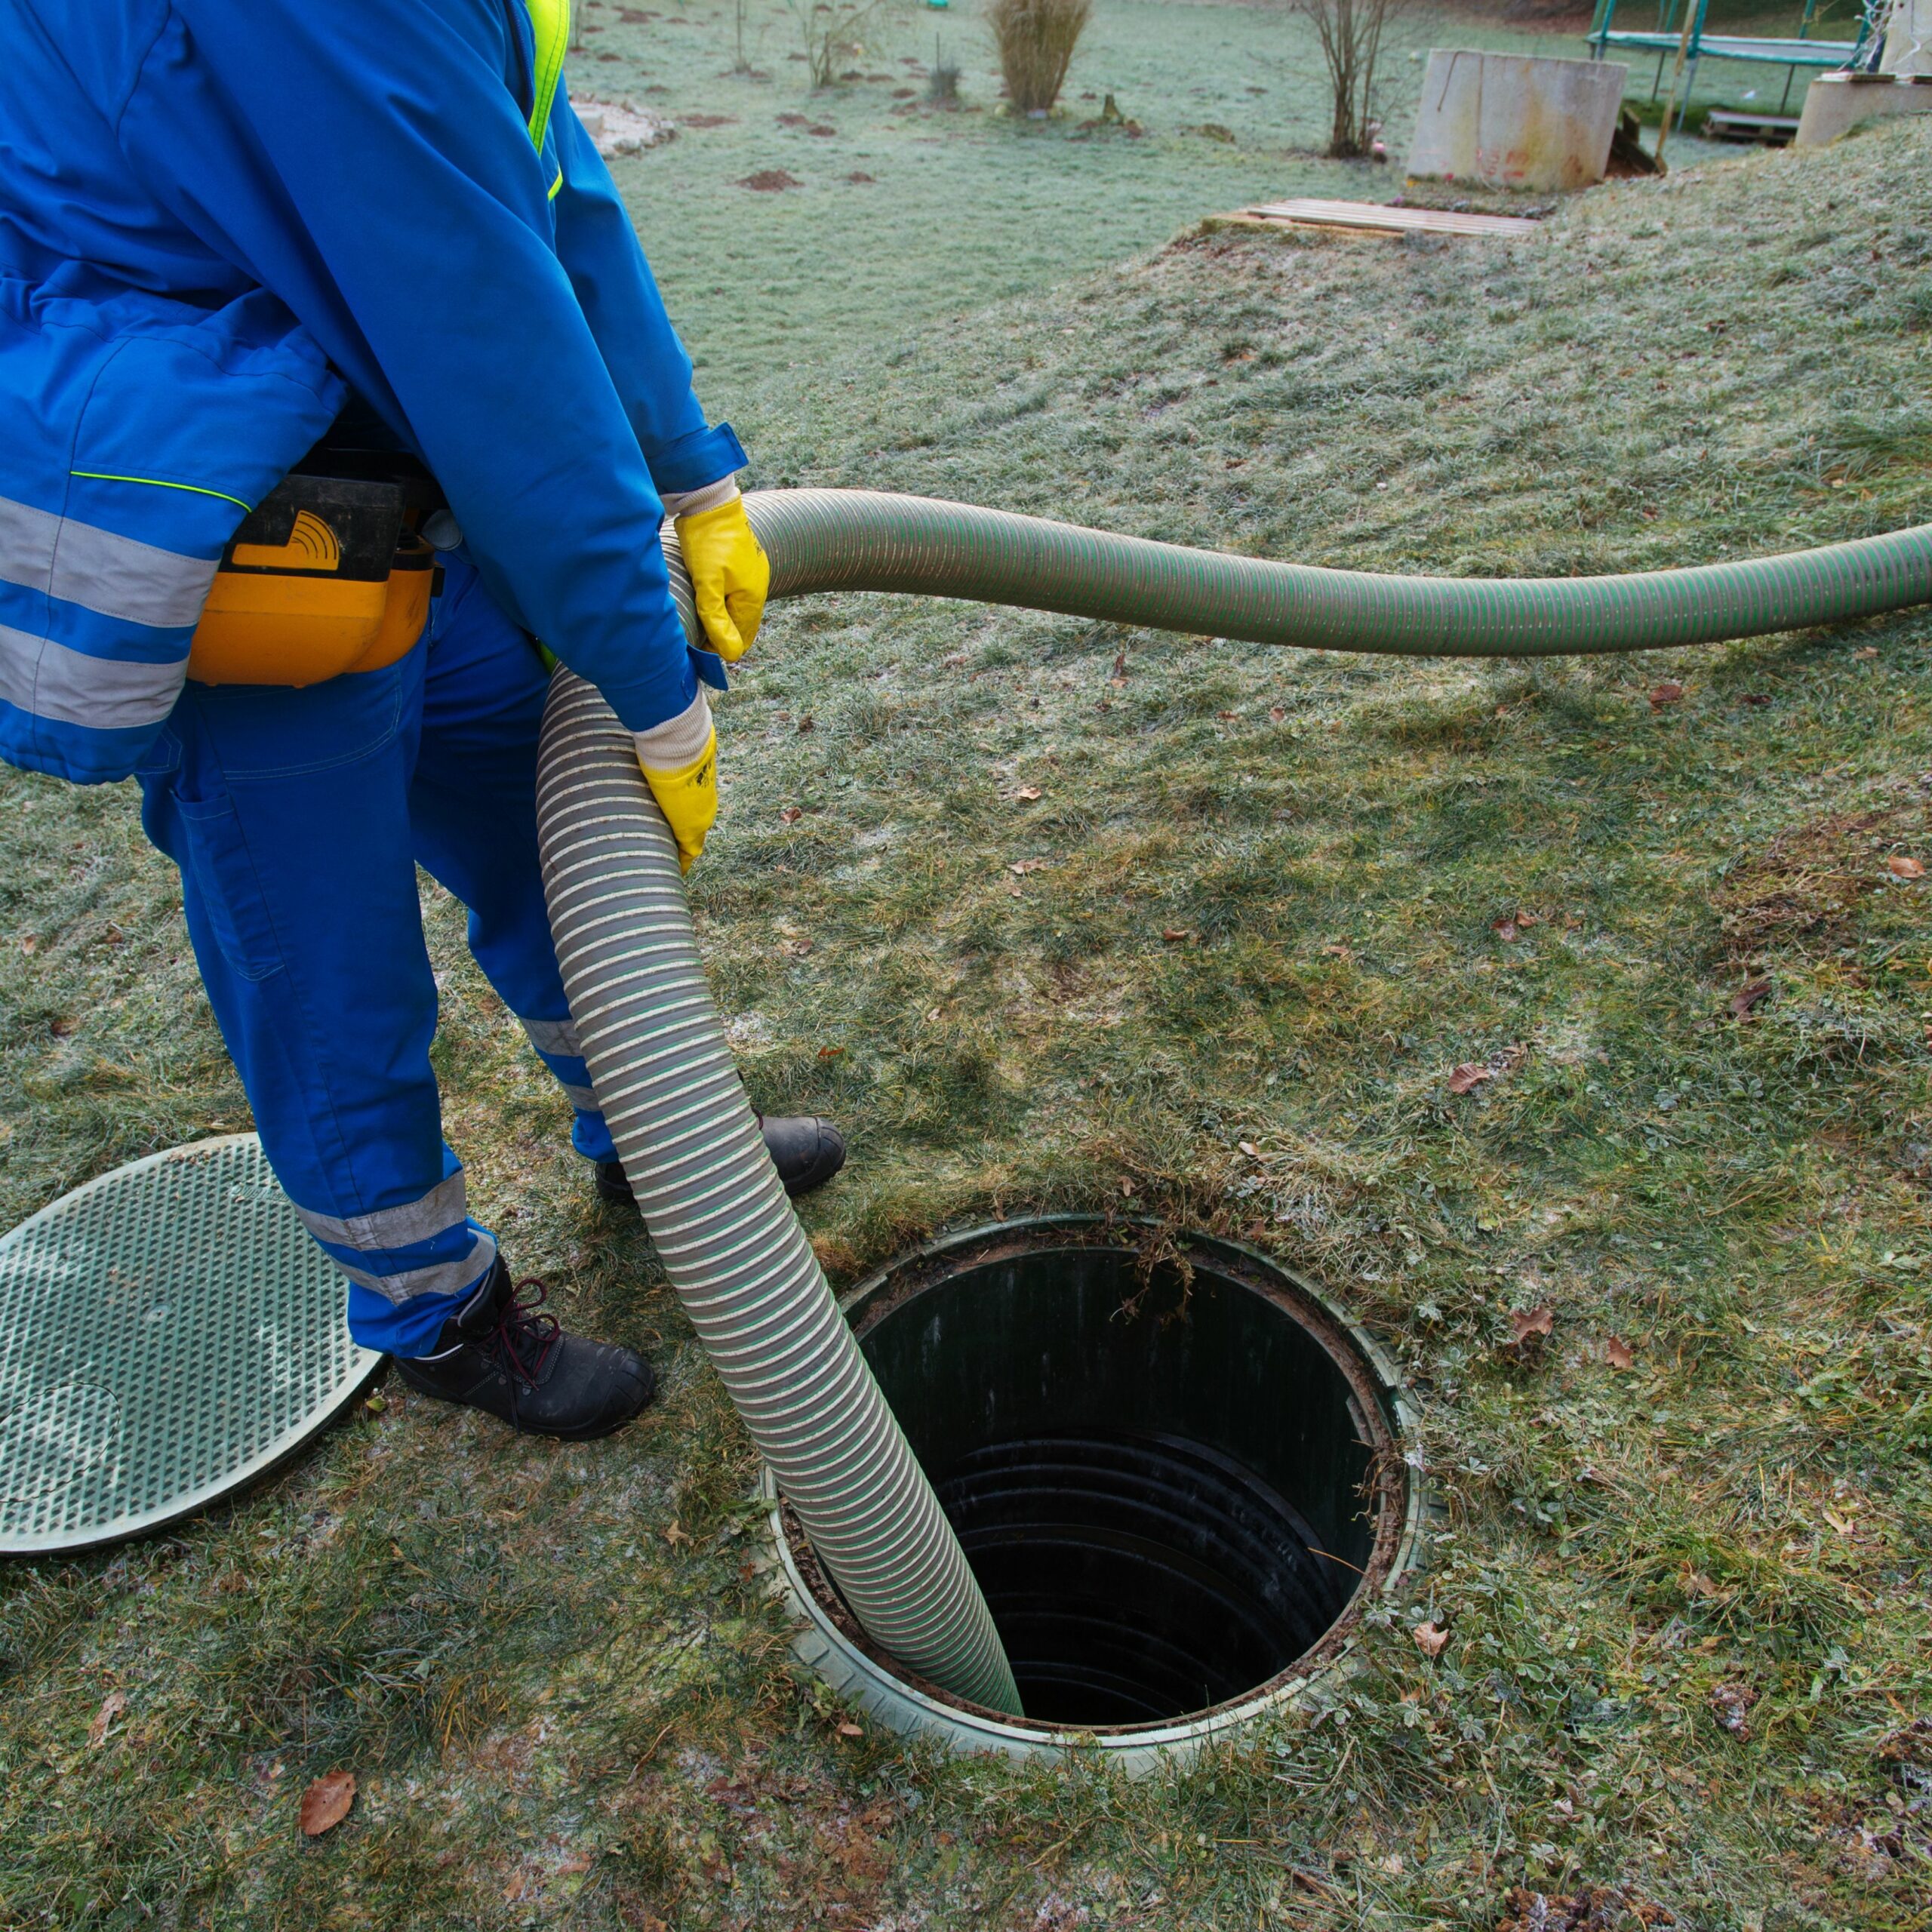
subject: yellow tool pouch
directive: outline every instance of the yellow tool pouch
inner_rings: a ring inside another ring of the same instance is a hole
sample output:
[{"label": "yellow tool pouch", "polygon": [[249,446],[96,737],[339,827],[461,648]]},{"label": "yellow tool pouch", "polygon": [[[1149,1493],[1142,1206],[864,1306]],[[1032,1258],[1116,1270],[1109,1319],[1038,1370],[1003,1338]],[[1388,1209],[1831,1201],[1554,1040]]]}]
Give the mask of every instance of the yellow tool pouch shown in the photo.
[{"label": "yellow tool pouch", "polygon": [[225,551],[191,643],[187,675],[200,683],[306,686],[347,672],[372,670],[395,663],[414,646],[426,625],[438,574],[433,552],[411,528],[418,512],[412,490],[398,481],[297,472],[288,476],[244,521]]}]

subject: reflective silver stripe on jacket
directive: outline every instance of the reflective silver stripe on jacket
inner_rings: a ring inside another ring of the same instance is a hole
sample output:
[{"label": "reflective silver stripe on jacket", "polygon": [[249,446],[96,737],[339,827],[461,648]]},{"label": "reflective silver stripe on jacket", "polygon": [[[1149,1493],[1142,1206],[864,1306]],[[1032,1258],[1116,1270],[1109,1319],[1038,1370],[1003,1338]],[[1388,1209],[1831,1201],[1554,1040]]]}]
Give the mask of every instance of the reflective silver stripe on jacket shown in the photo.
[{"label": "reflective silver stripe on jacket", "polygon": [[414,1201],[361,1215],[339,1217],[297,1208],[297,1213],[309,1231],[318,1240],[366,1251],[398,1250],[434,1238],[467,1220],[466,1174],[459,1169]]},{"label": "reflective silver stripe on jacket", "polygon": [[467,1255],[462,1260],[385,1276],[336,1261],[336,1265],[349,1281],[371,1290],[392,1303],[399,1303],[423,1294],[455,1295],[472,1286],[494,1266],[497,1250],[493,1235],[479,1232]]},{"label": "reflective silver stripe on jacket", "polygon": [[53,641],[0,625],[0,699],[40,718],[100,729],[149,727],[165,720],[178,697],[186,677],[186,657],[165,665],[93,657]]},{"label": "reflective silver stripe on jacket", "polygon": [[217,561],[187,556],[0,497],[0,580],[45,593],[106,617],[157,629],[187,628],[198,621],[217,568]]}]

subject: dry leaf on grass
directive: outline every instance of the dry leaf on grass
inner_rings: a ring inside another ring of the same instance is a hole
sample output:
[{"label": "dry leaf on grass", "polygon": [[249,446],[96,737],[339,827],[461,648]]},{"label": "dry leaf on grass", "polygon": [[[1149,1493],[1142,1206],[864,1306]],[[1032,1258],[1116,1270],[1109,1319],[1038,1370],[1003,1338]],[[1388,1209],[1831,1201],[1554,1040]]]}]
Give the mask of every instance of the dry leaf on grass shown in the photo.
[{"label": "dry leaf on grass", "polygon": [[1023,786],[1016,789],[1010,795],[1011,802],[1036,802],[1042,795],[1041,788],[1036,786]]},{"label": "dry leaf on grass", "polygon": [[312,1782],[303,1792],[300,1802],[299,1823],[303,1835],[313,1838],[328,1832],[348,1815],[355,1796],[358,1783],[353,1773],[339,1770],[328,1772]]},{"label": "dry leaf on grass", "polygon": [[1924,875],[1925,869],[1922,861],[1908,855],[1895,854],[1887,857],[1887,869],[1894,876],[1902,879],[1916,879]]},{"label": "dry leaf on grass", "polygon": [[1519,1887],[1511,1888],[1502,1901],[1505,1915],[1496,1923],[1495,1932],[1639,1932],[1639,1929],[1673,1927],[1678,1922],[1669,1909],[1627,1890],[1591,1887],[1576,1894],[1546,1894]]},{"label": "dry leaf on grass", "polygon": [[124,1694],[118,1687],[109,1692],[90,1725],[88,1734],[89,1748],[99,1749],[104,1744],[112,1723],[127,1708],[127,1700]]},{"label": "dry leaf on grass", "polygon": [[1125,654],[1124,651],[1116,656],[1108,682],[1110,688],[1122,688],[1127,681],[1128,673]]},{"label": "dry leaf on grass", "polygon": [[798,822],[802,816],[801,808],[794,806],[788,806],[781,809],[778,815],[781,823],[788,825]]},{"label": "dry leaf on grass", "polygon": [[1507,1312],[1511,1326],[1512,1344],[1521,1347],[1533,1337],[1548,1337],[1553,1331],[1553,1309],[1549,1304],[1542,1304],[1527,1310],[1512,1309]]},{"label": "dry leaf on grass", "polygon": [[1612,1335],[1608,1338],[1606,1346],[1606,1356],[1611,1367],[1619,1371],[1628,1371],[1634,1367],[1634,1353],[1629,1344],[1617,1336]]},{"label": "dry leaf on grass", "polygon": [[861,1738],[864,1734],[862,1727],[855,1723],[847,1721],[840,1722],[838,1727],[838,1735],[851,1738]]},{"label": "dry leaf on grass", "polygon": [[826,1045],[817,1049],[817,1058],[821,1061],[828,1061],[843,1055],[847,1050],[843,1045]]},{"label": "dry leaf on grass", "polygon": [[1449,1092],[1459,1095],[1466,1094],[1478,1085],[1494,1080],[1496,1076],[1491,1069],[1475,1063],[1466,1063],[1457,1066],[1450,1074],[1447,1083]]},{"label": "dry leaf on grass", "polygon": [[1427,1657],[1433,1659],[1439,1656],[1448,1641],[1449,1632],[1432,1620],[1414,1626],[1411,1633],[1419,1650]]},{"label": "dry leaf on grass", "polygon": [[1748,1017],[1773,992],[1773,983],[1769,978],[1762,978],[1750,982],[1734,995],[1728,1003],[1728,1010],[1734,1017],[1742,1020]]},{"label": "dry leaf on grass", "polygon": [[1049,862],[1043,858],[1031,858],[1011,863],[1008,869],[1015,875],[1023,876],[1045,868]]},{"label": "dry leaf on grass", "polygon": [[1665,681],[1657,686],[1649,694],[1649,702],[1654,711],[1660,711],[1667,706],[1681,700],[1686,694],[1682,684],[1672,681]]},{"label": "dry leaf on grass", "polygon": [[1171,943],[1187,942],[1194,936],[1189,928],[1167,928],[1163,931],[1162,937],[1164,942]]},{"label": "dry leaf on grass", "polygon": [[1751,1734],[1747,1714],[1755,1698],[1754,1694],[1745,1685],[1734,1682],[1719,1684],[1710,1693],[1710,1703],[1714,1716],[1722,1727],[1741,1740],[1748,1739]]},{"label": "dry leaf on grass", "polygon": [[663,1533],[666,1540],[675,1548],[681,1545],[689,1545],[693,1540],[675,1518]]}]

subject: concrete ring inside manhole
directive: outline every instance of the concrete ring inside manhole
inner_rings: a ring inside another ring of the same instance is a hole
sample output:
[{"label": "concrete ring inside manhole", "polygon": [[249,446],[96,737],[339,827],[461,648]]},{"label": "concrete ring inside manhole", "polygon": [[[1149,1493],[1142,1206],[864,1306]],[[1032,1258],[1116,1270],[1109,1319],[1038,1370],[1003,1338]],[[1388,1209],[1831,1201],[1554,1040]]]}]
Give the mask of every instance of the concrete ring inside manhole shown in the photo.
[{"label": "concrete ring inside manhole", "polygon": [[1089,1749],[1128,1772],[1145,1772],[1293,1703],[1340,1663],[1362,1611],[1400,1586],[1420,1561],[1424,1497],[1404,1448],[1412,1423],[1391,1363],[1327,1297],[1258,1252],[1233,1242],[1095,1217],[1054,1217],[974,1230],[931,1246],[870,1277],[841,1301],[863,1349],[958,1534],[1007,1647],[1028,1715],[1021,1721],[962,1701],[909,1675],[865,1638],[817,1563],[800,1526],[766,1479],[774,1580],[798,1619],[797,1654],[832,1688],[887,1727],[961,1749],[1044,1758]]}]

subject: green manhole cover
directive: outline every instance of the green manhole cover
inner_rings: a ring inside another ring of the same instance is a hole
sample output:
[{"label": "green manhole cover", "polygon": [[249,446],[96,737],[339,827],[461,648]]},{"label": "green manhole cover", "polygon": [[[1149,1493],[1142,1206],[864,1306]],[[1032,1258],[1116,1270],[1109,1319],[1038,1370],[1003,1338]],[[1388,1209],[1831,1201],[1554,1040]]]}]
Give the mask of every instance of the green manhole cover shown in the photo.
[{"label": "green manhole cover", "polygon": [[188,1515],[255,1478],[321,1430],[368,1386],[383,1358],[354,1344],[346,1331],[343,1281],[304,1229],[251,1134],[207,1140],[138,1161],[83,1185],[0,1238],[0,1555],[72,1551],[149,1532]]}]

